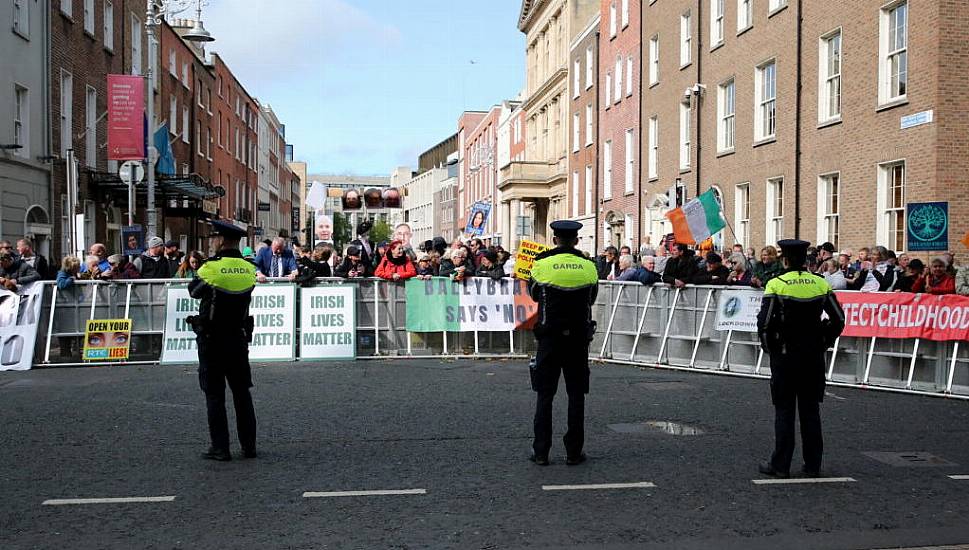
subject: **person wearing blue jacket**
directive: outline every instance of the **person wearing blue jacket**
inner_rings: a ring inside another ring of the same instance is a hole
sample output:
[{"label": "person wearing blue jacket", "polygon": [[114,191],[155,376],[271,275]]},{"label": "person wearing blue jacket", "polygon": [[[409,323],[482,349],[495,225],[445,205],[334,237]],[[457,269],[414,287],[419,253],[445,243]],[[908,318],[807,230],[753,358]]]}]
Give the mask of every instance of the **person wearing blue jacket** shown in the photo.
[{"label": "person wearing blue jacket", "polygon": [[298,275],[298,266],[293,252],[285,247],[285,240],[280,237],[273,239],[270,245],[263,248],[256,255],[255,264],[257,272],[257,281],[264,282],[269,278],[287,277],[292,280]]}]

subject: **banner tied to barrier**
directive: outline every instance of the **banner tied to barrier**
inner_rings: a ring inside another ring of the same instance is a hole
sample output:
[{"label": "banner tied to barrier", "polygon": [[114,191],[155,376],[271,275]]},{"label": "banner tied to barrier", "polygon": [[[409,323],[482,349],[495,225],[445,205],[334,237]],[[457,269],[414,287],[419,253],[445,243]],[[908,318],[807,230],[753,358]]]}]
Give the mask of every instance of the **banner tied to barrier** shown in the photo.
[{"label": "banner tied to barrier", "polygon": [[490,278],[476,277],[462,282],[441,278],[422,280],[411,279],[406,282],[406,329],[410,332],[484,332],[509,331],[517,329],[530,329],[534,324],[538,308],[527,292],[527,281],[507,278],[496,281]]},{"label": "banner tied to barrier", "polygon": [[514,276],[519,279],[529,280],[531,276],[531,270],[537,255],[549,249],[551,247],[535,242],[526,240],[522,240],[516,256],[514,267]]},{"label": "banner tied to barrier", "polygon": [[86,324],[82,354],[83,361],[103,360],[114,361],[127,361],[129,356],[132,323],[131,319],[99,319],[97,320],[87,320]]}]

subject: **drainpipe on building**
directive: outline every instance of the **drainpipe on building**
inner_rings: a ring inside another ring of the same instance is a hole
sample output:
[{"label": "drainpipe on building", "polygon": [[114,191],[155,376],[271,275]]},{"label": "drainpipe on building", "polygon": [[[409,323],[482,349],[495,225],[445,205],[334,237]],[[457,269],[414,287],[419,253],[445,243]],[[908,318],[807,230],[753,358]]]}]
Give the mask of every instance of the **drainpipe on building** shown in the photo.
[{"label": "drainpipe on building", "polygon": [[796,26],[796,74],[795,83],[796,87],[795,94],[795,157],[794,161],[795,211],[794,215],[795,219],[794,238],[800,238],[801,209],[801,181],[801,113],[802,91],[802,0],[797,0]]},{"label": "drainpipe on building", "polygon": [[643,185],[642,168],[643,164],[642,153],[642,136],[643,90],[642,86],[644,70],[646,66],[644,59],[645,50],[642,35],[642,23],[643,19],[642,14],[642,6],[639,12],[640,21],[639,24],[640,43],[639,50],[640,67],[639,78],[639,112],[637,116],[639,122],[637,139],[639,157],[637,181],[637,213],[636,217],[638,221],[636,255],[642,250],[644,214],[643,205]]},{"label": "drainpipe on building", "polygon": [[[695,191],[695,196],[701,195],[701,152],[702,148],[701,137],[701,121],[700,112],[702,88],[698,88],[694,93],[696,129]],[[702,83],[702,70],[701,72],[703,47],[702,36],[702,8],[703,0],[697,0],[697,44],[696,67],[696,84]]]},{"label": "drainpipe on building", "polygon": [[600,152],[601,135],[600,126],[601,119],[599,115],[600,103],[600,94],[601,88],[599,80],[599,71],[600,65],[599,61],[600,37],[600,32],[596,30],[595,37],[595,54],[596,72],[595,70],[596,84],[595,115],[596,119],[596,134],[595,151],[596,155],[595,172],[595,179],[594,228],[594,241],[592,249],[592,257],[595,258],[600,245],[599,236],[599,232],[601,227],[600,220],[599,176],[599,167],[601,163]]}]

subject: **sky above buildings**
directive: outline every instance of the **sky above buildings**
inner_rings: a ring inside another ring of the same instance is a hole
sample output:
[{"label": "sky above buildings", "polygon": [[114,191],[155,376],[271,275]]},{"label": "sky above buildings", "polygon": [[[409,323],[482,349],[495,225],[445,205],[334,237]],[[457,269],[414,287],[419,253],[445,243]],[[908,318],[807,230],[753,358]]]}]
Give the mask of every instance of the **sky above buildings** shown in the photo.
[{"label": "sky above buildings", "polygon": [[416,166],[418,155],[455,132],[458,115],[464,110],[485,110],[504,99],[514,99],[524,86],[524,36],[516,27],[521,0],[210,0],[203,12],[204,25],[217,39],[208,49],[220,53],[250,94],[271,105],[286,127],[288,143],[293,143],[297,159],[308,161],[310,173],[366,175],[389,174],[395,166]]}]

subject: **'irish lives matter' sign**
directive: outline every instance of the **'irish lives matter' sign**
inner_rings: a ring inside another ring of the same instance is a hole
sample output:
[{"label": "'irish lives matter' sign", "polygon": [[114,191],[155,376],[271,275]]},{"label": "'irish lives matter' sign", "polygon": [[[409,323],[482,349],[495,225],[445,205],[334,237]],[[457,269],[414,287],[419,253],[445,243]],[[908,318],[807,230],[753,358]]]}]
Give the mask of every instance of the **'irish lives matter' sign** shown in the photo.
[{"label": "'irish lives matter' sign", "polygon": [[489,278],[477,277],[462,282],[441,278],[434,278],[426,281],[411,279],[406,282],[406,329],[411,332],[438,332],[509,331],[518,328],[531,328],[537,313],[537,305],[528,294],[526,281],[508,278],[497,281]]},{"label": "'irish lives matter' sign", "polygon": [[305,288],[300,289],[300,359],[356,359],[356,327],[355,285],[334,285]]},{"label": "'irish lives matter' sign", "polygon": [[[254,317],[255,325],[253,340],[249,346],[249,358],[253,361],[291,360],[295,358],[295,285],[282,284],[278,285],[260,285],[254,289],[249,313]],[[198,301],[191,298],[185,286],[173,286],[168,289],[166,304],[166,321],[161,363],[166,364],[194,363],[198,362],[195,334],[186,318],[198,313]]]}]

